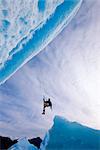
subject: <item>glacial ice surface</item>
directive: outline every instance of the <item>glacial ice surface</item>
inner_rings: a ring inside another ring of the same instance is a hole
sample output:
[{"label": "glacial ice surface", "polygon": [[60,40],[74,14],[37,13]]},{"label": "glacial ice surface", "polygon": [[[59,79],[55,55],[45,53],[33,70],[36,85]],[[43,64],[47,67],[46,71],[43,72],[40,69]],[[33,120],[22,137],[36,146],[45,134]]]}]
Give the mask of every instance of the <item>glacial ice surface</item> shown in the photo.
[{"label": "glacial ice surface", "polygon": [[[17,46],[12,49],[9,54],[9,59],[5,61],[4,65],[2,64],[1,63],[0,74],[0,83],[3,83],[11,76],[20,68],[34,56],[37,54],[47,46],[63,29],[70,21],[75,15],[79,9],[81,5],[82,0],[70,0],[72,1],[67,0],[63,2],[63,3],[56,7],[54,14],[52,11],[52,14],[46,22],[46,19],[41,21],[43,22],[38,26],[38,27],[31,31],[29,35],[22,39],[17,45]],[[39,8],[39,9],[44,6],[42,5],[40,5],[42,3],[39,3]],[[44,2],[43,0],[42,4]],[[39,2],[41,2],[40,0]]]},{"label": "glacial ice surface", "polygon": [[[39,150],[75,150],[75,149],[80,150],[99,150],[100,146],[100,130],[95,130],[91,128],[85,127],[87,126],[82,126],[82,125],[76,122],[70,122],[67,120],[59,116],[55,116],[54,121],[54,123],[52,127],[46,134],[40,146],[40,148]],[[19,141],[18,143],[13,145],[9,150],[19,150],[17,149],[24,150],[38,150],[38,149],[32,145],[27,141],[28,140],[24,138],[20,140]]]},{"label": "glacial ice surface", "polygon": [[23,138],[21,139],[15,144],[8,149],[9,150],[37,150],[39,149],[32,144],[30,144],[26,138]]},{"label": "glacial ice surface", "polygon": [[42,0],[13,0],[0,0],[0,65],[3,66],[4,62],[14,53],[10,52],[15,48],[22,39],[30,35],[31,30],[35,30],[37,28],[46,21],[55,10],[57,6],[63,2],[63,0],[46,0],[48,1]]},{"label": "glacial ice surface", "polygon": [[47,146],[46,145],[45,150],[76,150],[74,149],[81,150],[99,150],[100,148],[100,130],[95,130],[91,128],[85,127],[87,126],[81,126],[83,125],[76,123],[78,122],[70,122],[62,118],[63,117],[56,116],[54,119],[54,123],[53,127],[49,130],[49,138]]}]

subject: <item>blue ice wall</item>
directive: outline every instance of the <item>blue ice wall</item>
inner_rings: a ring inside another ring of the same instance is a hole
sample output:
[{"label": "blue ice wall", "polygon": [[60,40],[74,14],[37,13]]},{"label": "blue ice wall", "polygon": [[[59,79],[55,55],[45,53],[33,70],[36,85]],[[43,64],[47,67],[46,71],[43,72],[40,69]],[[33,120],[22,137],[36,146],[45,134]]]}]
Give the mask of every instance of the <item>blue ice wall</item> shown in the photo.
[{"label": "blue ice wall", "polygon": [[[19,43],[14,50],[16,49],[17,52],[12,56],[6,61],[4,65],[0,70],[0,84],[2,84],[4,82],[13,74],[27,62],[33,57],[36,55],[48,45],[63,29],[68,23],[75,15],[79,9],[81,5],[82,0],[75,0],[77,1],[72,0],[72,1],[67,0],[62,3],[62,4],[57,7],[54,13],[46,22],[42,27],[38,29],[34,32],[33,33],[31,39],[24,43],[21,40],[21,43]],[[40,2],[39,6],[39,9],[44,9],[44,5],[46,4],[42,4]],[[20,50],[17,50],[20,46]],[[6,26],[7,26],[6,28],[8,27],[8,23]],[[22,18],[21,21],[24,21]]]},{"label": "blue ice wall", "polygon": [[50,131],[49,132],[49,140],[48,144],[46,148],[46,150],[82,150],[100,150],[100,132],[99,130],[95,130],[81,125],[75,122],[70,122],[57,116],[56,116],[54,120],[54,124]]},{"label": "blue ice wall", "polygon": [[[91,128],[86,127],[81,125],[76,122],[70,122],[62,118],[63,117],[56,116],[54,119],[54,123],[53,127],[49,130],[41,144],[40,148],[39,150],[96,150],[100,150],[100,130],[95,130]],[[13,145],[9,150],[13,150],[14,147],[14,150],[20,149],[21,150],[25,149],[30,150],[38,150],[37,148],[33,145],[31,145],[25,138],[20,140],[19,141],[18,143]]]}]

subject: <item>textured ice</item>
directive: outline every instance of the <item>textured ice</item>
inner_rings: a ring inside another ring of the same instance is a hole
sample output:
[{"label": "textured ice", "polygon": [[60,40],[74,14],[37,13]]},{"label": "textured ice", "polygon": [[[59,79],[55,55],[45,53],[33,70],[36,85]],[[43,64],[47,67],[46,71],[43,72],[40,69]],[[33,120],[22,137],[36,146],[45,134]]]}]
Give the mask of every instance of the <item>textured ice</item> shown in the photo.
[{"label": "textured ice", "polygon": [[15,144],[8,149],[9,150],[37,150],[39,149],[32,144],[30,144],[26,138],[23,138],[21,139]]},{"label": "textured ice", "polygon": [[[72,1],[67,0],[63,2],[63,3],[56,7],[54,14],[53,12],[52,14],[46,22],[46,19],[41,21],[43,22],[38,28],[35,28],[35,31],[31,30],[30,34],[19,42],[16,47],[12,49],[12,50],[9,54],[9,58],[1,68],[0,71],[0,82],[2,82],[2,83],[6,80],[13,74],[29,60],[38,53],[50,43],[63,29],[70,21],[75,15],[79,9],[81,5],[82,0],[70,0]],[[40,4],[42,3],[39,3],[39,10],[40,9],[45,6],[41,5]],[[46,1],[42,1],[43,4]],[[21,21],[23,21],[23,18],[21,18]],[[40,0],[39,2],[41,2]],[[44,23],[44,26],[43,24]],[[40,27],[42,28],[39,28]],[[24,31],[24,28],[23,29]]]},{"label": "textured ice", "polygon": [[[100,148],[100,130],[95,130],[91,128],[85,127],[87,126],[81,126],[83,125],[76,123],[78,122],[70,122],[58,116],[56,116],[54,120],[54,124],[52,128],[50,129],[48,135],[49,133],[49,138],[48,143],[45,148],[45,150],[77,150],[99,150]],[[45,138],[44,144],[45,142],[47,143]]]},{"label": "textured ice", "polygon": [[[100,130],[95,130],[91,128],[85,127],[87,126],[82,126],[82,125],[76,122],[70,122],[62,117],[56,116],[54,119],[54,123],[51,129],[46,133],[45,137],[42,142],[39,150],[75,150],[99,150],[100,146]],[[38,149],[33,146],[24,138],[24,139],[19,140],[19,142],[11,147],[9,150],[19,150],[17,149],[23,150],[27,149],[28,150],[38,150]]]},{"label": "textured ice", "polygon": [[30,35],[31,30],[34,30],[46,21],[55,10],[57,6],[63,2],[63,0],[46,0],[48,1],[42,0],[4,0],[0,0],[0,65],[2,66],[4,63],[13,53],[11,53],[12,49],[18,45],[18,44],[22,39]]}]

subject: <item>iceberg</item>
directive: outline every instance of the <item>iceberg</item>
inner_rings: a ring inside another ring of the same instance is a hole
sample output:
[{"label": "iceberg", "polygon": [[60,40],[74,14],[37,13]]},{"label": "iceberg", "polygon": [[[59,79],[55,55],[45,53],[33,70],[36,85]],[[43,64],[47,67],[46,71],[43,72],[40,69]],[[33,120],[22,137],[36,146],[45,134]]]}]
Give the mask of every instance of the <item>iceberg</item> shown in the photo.
[{"label": "iceberg", "polygon": [[80,124],[76,122],[71,122],[59,116],[55,116],[54,121],[54,123],[52,127],[46,134],[41,144],[39,149],[35,147],[36,146],[30,144],[26,138],[21,139],[18,143],[15,144],[10,148],[7,150],[16,150],[20,149],[21,150],[25,149],[30,150],[76,150],[74,149],[79,150],[99,150],[100,148],[100,130],[95,130],[91,128],[89,128]]},{"label": "iceberg", "polygon": [[8,137],[0,136],[0,150],[3,150],[7,149],[5,150],[12,149],[30,149],[35,150],[33,149],[37,150],[37,147],[39,150],[40,146],[40,145],[42,141],[43,140],[39,137],[34,138],[30,139],[24,138],[15,139]]},{"label": "iceberg", "polygon": [[70,122],[67,120],[59,116],[55,116],[54,121],[54,123],[51,129],[50,128],[48,135],[49,133],[49,139],[47,144],[47,134],[46,137],[42,143],[42,148],[39,149],[44,150],[43,147],[43,142],[44,144],[45,150],[77,150],[99,150],[100,148],[100,130],[95,130],[91,128],[89,128],[80,124],[76,122]]},{"label": "iceberg", "polygon": [[[0,74],[0,84],[4,83],[6,80],[20,68],[33,57],[36,55],[48,45],[63,29],[70,21],[75,15],[81,6],[82,0],[74,0],[68,1],[70,0],[65,0],[64,2],[60,1],[59,5],[56,5],[56,8],[50,16],[49,14],[49,18],[44,19],[37,27],[30,31],[30,35],[29,33],[27,37],[24,36],[14,48],[10,51],[8,59],[5,60],[4,64],[1,63]],[[45,4],[43,4],[39,3],[39,7],[40,11],[45,8]],[[23,21],[23,18],[20,20]],[[6,25],[7,27],[8,29],[8,25]],[[41,8],[42,7],[44,8]]]},{"label": "iceberg", "polygon": [[8,149],[9,150],[38,150],[38,148],[37,148],[32,144],[30,144],[26,138],[23,138],[21,139],[15,144]]}]

